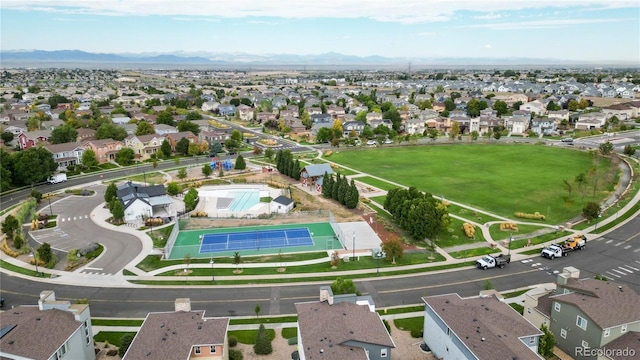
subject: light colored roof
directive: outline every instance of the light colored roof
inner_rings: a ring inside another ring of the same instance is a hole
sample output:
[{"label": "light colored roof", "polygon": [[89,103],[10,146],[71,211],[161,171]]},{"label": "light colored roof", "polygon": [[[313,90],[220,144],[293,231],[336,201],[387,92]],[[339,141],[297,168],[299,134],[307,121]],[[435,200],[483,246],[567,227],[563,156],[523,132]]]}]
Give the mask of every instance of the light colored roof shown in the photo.
[{"label": "light colored roof", "polygon": [[330,165],[328,164],[316,164],[312,165],[309,165],[305,166],[301,171],[306,172],[307,176],[315,177],[318,176],[322,176],[326,173],[330,175],[334,173]]}]

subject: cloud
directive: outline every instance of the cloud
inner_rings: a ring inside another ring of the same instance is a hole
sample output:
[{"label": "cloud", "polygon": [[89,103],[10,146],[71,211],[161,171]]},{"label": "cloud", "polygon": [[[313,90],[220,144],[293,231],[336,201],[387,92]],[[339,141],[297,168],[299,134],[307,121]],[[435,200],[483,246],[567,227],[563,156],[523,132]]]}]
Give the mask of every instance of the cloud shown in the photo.
[{"label": "cloud", "polygon": [[482,47],[485,49],[490,49],[493,47],[489,44],[487,44]]},{"label": "cloud", "polygon": [[145,16],[160,15],[182,17],[194,16],[228,18],[265,17],[298,19],[311,18],[365,18],[377,21],[403,23],[407,24],[446,21],[452,18],[456,12],[463,11],[477,12],[480,19],[495,19],[498,12],[528,9],[555,8],[574,8],[587,9],[595,7],[606,8],[638,8],[638,1],[598,0],[539,0],[534,2],[521,0],[432,0],[428,1],[420,0],[330,0],[307,2],[302,7],[299,0],[243,0],[227,1],[189,0],[178,1],[172,0],[111,0],[97,1],[75,0],[59,0],[53,5],[51,0],[3,0],[0,8],[27,11],[42,11],[69,14],[86,14],[108,16]]},{"label": "cloud", "polygon": [[492,12],[493,13],[485,14],[487,15],[474,16],[474,19],[489,20],[493,20],[497,19],[502,18],[502,16],[501,14],[497,14]]},{"label": "cloud", "polygon": [[624,21],[629,19],[619,19],[611,18],[609,19],[569,19],[547,20],[531,21],[517,22],[499,23],[481,24],[464,26],[468,28],[486,28],[494,30],[515,30],[530,29],[551,28],[555,28],[586,24],[605,23],[610,23]]}]

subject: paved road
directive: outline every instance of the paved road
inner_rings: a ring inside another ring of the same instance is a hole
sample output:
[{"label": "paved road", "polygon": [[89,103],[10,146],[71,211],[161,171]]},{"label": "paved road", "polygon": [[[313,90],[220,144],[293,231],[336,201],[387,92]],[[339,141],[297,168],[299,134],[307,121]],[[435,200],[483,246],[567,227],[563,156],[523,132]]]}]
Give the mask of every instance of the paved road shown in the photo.
[{"label": "paved road", "polygon": [[[492,269],[484,271],[471,269],[433,274],[420,274],[413,276],[355,281],[361,293],[371,295],[379,308],[398,305],[420,304],[420,297],[454,292],[464,296],[476,295],[483,288],[485,280],[490,280],[497,290],[503,291],[530,285],[555,281],[556,274],[566,266],[574,266],[581,270],[581,277],[592,277],[596,274],[601,274],[612,280],[627,284],[640,293],[640,217],[636,217],[624,226],[599,239],[590,241],[585,250],[572,253],[568,257],[552,260],[544,259],[536,256],[528,260],[512,263],[504,269]],[[35,304],[40,291],[55,288],[58,298],[73,300],[86,298],[90,300],[92,315],[108,317],[143,317],[150,311],[171,311],[176,297],[191,297],[194,309],[205,309],[209,316],[252,315],[256,304],[260,305],[263,314],[277,315],[295,313],[294,303],[317,300],[319,295],[318,283],[309,284],[237,286],[210,287],[116,288],[106,287],[54,285],[42,282],[21,279],[2,273],[0,279],[6,304]]]}]

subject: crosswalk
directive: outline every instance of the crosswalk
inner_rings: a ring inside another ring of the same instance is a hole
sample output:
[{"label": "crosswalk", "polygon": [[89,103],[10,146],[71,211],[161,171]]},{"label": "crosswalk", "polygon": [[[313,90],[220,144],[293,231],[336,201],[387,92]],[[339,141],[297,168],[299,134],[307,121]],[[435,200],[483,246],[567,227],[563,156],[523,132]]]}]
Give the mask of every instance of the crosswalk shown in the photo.
[{"label": "crosswalk", "polygon": [[630,264],[626,264],[621,266],[614,267],[608,270],[603,273],[607,276],[611,278],[617,278],[619,279],[629,275],[636,275],[636,276],[640,275],[640,260],[635,260],[635,262]]},{"label": "crosswalk", "polygon": [[63,217],[58,220],[61,222],[67,222],[79,220],[87,219],[90,217],[87,215],[83,215],[85,216],[79,216],[67,217],[65,218]]}]

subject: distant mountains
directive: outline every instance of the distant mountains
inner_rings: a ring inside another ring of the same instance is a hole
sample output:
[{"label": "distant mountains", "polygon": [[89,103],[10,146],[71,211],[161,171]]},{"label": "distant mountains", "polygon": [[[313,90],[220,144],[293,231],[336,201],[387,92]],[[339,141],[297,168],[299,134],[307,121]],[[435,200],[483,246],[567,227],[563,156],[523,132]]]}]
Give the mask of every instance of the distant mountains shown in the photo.
[{"label": "distant mountains", "polygon": [[34,50],[0,51],[0,64],[4,67],[18,67],[48,65],[64,66],[75,66],[83,64],[89,66],[129,66],[133,67],[161,65],[175,67],[222,67],[253,68],[275,66],[332,67],[394,67],[400,69],[415,69],[427,67],[504,66],[575,66],[629,65],[627,64],[601,64],[555,59],[513,58],[393,58],[378,56],[361,57],[330,52],[321,54],[300,55],[282,54],[259,55],[242,53],[214,53],[200,52],[194,55],[188,53],[168,54],[125,54],[93,53],[77,50],[58,50],[54,51]]}]

